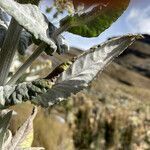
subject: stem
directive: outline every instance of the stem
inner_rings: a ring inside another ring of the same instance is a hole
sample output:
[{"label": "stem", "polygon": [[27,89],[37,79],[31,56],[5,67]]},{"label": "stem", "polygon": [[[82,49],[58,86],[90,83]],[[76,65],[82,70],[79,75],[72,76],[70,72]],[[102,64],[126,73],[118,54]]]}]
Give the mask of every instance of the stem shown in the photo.
[{"label": "stem", "polygon": [[54,38],[58,38],[56,37],[62,33],[62,32],[67,31],[67,29],[71,26],[67,23],[65,24],[61,27],[55,30],[51,37]]},{"label": "stem", "polygon": [[56,28],[54,32],[52,33],[51,38],[54,40],[57,47],[57,53],[59,54],[63,53],[60,46],[61,43],[59,43],[58,38],[58,36],[69,28],[71,26],[67,23],[65,24],[59,28]]},{"label": "stem", "polygon": [[[47,46],[47,43],[46,45],[43,41],[39,46],[34,52],[26,61],[18,70],[7,83],[7,85],[10,85],[15,84],[16,81],[21,77],[28,67],[30,67],[33,61],[44,51],[46,46]],[[65,25],[60,28],[56,29],[52,35],[53,40],[54,39],[58,37],[57,36],[63,32],[69,27],[68,24]],[[53,50],[52,51],[53,53]]]},{"label": "stem", "polygon": [[8,75],[10,67],[12,63],[16,50],[16,48],[18,44],[20,36],[22,29],[22,28],[14,18],[12,18],[8,29],[7,32],[4,42],[2,46],[2,48],[0,52],[0,86],[3,86],[4,85]]},{"label": "stem", "polygon": [[18,70],[7,83],[7,85],[10,85],[15,84],[16,81],[21,77],[28,67],[30,67],[33,61],[44,51],[46,46],[47,46],[43,41],[39,46],[33,53],[26,61]]}]

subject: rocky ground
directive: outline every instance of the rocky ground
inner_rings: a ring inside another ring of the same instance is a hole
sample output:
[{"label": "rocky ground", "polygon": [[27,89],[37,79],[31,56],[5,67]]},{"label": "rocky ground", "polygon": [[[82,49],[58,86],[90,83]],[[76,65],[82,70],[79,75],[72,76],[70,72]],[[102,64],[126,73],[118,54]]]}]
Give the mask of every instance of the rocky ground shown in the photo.
[{"label": "rocky ground", "polygon": [[[76,95],[71,97],[69,101],[61,104],[48,111],[40,109],[40,112],[35,121],[35,139],[32,145],[44,146],[48,150],[71,150],[75,149],[84,150],[103,150],[107,149],[116,150],[118,149],[123,150],[150,150],[150,36],[145,34],[145,38],[136,42],[131,46],[118,58],[112,64],[107,67],[103,73],[98,76],[98,78],[93,81],[88,89]],[[11,127],[14,133],[21,121],[20,120],[29,114],[32,105],[24,104],[24,106],[20,105],[14,108],[14,109],[18,111],[20,115],[18,115],[21,119],[15,118],[12,120]],[[71,57],[81,52],[77,48],[75,54],[73,49],[72,54],[67,57]],[[19,122],[14,121],[15,119]]]}]

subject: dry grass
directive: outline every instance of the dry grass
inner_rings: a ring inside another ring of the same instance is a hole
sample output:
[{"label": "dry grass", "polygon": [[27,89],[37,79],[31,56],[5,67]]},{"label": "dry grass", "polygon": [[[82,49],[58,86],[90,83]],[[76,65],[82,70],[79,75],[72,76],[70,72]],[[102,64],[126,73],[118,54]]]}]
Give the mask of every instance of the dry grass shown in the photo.
[{"label": "dry grass", "polygon": [[[33,146],[42,146],[47,150],[72,150],[73,148],[73,144],[71,136],[71,132],[69,129],[67,124],[63,123],[59,120],[55,114],[49,115],[48,116],[48,111],[41,108],[38,108],[38,112],[37,116],[34,121],[34,137]],[[22,103],[24,104],[20,104],[13,107],[11,108],[14,110],[19,114],[13,117],[10,124],[10,127],[9,127],[13,133],[13,135],[16,131],[27,118],[32,111],[33,105],[32,105],[29,103]]]},{"label": "dry grass", "polygon": [[[93,81],[89,89],[85,92],[80,93],[73,97],[67,102],[61,105],[58,105],[50,111],[39,108],[39,112],[34,122],[35,137],[33,142],[33,146],[42,146],[46,148],[46,150],[66,150],[81,149],[92,150],[94,149],[101,150],[109,149],[114,150],[118,149],[131,150],[148,150],[150,146],[150,103],[149,99],[150,95],[149,89],[145,88],[130,86],[124,84],[113,78],[106,73],[103,73],[97,80]],[[25,103],[13,107],[14,110],[18,112],[18,115],[13,117],[10,126],[10,128],[14,134],[17,129],[25,120],[32,111],[32,105],[29,103]],[[62,123],[58,117],[58,116],[66,118],[66,122]]]},{"label": "dry grass", "polygon": [[[106,71],[94,81],[92,82],[90,87],[87,91],[80,93],[73,97],[67,102],[61,105],[58,105],[50,111],[39,108],[39,112],[34,122],[34,137],[33,146],[43,146],[47,150],[75,150],[73,149],[82,150],[103,150],[108,149],[114,150],[118,149],[129,150],[148,150],[150,147],[150,104],[149,97],[150,99],[149,85],[149,79],[128,70],[115,64],[108,67]],[[25,103],[12,107],[19,115],[13,117],[11,121],[10,128],[14,134],[18,127],[24,122],[31,112],[33,106],[29,103]],[[58,117],[62,117],[65,118],[66,122],[62,123]]]},{"label": "dry grass", "polygon": [[150,105],[145,104],[141,105],[135,102],[129,108],[125,107],[118,103],[118,105],[114,105],[110,103],[103,103],[97,100],[91,99],[83,94],[78,94],[78,96],[75,96],[73,99],[72,107],[71,107],[69,115],[72,114],[69,119],[69,123],[73,131],[73,136],[75,147],[78,149],[84,149],[93,150],[97,149],[99,150],[108,149],[117,150],[115,149],[135,150],[139,149],[144,150],[150,148],[149,137],[148,137],[150,130],[150,119],[149,115],[150,111]]}]

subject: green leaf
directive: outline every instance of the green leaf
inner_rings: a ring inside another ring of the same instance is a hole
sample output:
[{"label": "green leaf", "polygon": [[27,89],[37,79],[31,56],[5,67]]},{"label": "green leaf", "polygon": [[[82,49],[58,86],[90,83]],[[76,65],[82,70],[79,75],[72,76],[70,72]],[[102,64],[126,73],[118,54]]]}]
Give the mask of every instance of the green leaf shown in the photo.
[{"label": "green leaf", "polygon": [[[111,24],[117,20],[121,15],[127,7],[129,3],[129,0],[107,0],[107,4],[106,1],[103,3],[102,4],[102,0],[99,0],[99,3],[95,3],[98,5],[90,11],[86,12],[85,12],[82,14],[76,14],[73,16],[69,16],[62,20],[60,24],[61,24],[61,26],[67,23],[71,26],[68,30],[69,32],[80,35],[84,37],[95,37],[97,36],[111,26]],[[85,7],[88,3],[86,1],[82,0],[84,1],[79,0],[84,3],[85,2]],[[91,2],[92,4],[92,1]]]}]

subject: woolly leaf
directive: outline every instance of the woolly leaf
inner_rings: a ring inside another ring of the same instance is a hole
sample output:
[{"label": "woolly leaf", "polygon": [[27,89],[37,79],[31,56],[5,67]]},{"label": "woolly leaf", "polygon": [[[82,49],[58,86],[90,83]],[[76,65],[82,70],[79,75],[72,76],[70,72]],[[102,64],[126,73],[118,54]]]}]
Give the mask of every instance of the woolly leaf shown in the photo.
[{"label": "woolly leaf", "polygon": [[0,8],[0,25],[5,26],[3,27],[7,28],[9,23],[9,18],[6,12],[1,9],[3,8]]},{"label": "woolly leaf", "polygon": [[69,97],[72,93],[74,94],[80,91],[88,86],[91,81],[95,78],[97,74],[103,70],[113,59],[119,55],[140,36],[132,35],[128,35],[126,36],[125,36],[114,38],[102,44],[92,48],[85,53],[80,56],[70,67],[69,69],[62,73],[58,79],[57,80],[55,85],[44,94],[42,94],[42,95],[33,100],[39,104],[39,103],[44,106],[47,107],[65,99]]},{"label": "woolly leaf", "polygon": [[33,140],[33,121],[37,113],[37,108],[34,108],[33,112],[24,123],[18,130],[14,136],[13,136],[10,147],[11,149],[12,150],[16,150],[18,147],[18,149],[21,148],[19,149],[29,148],[31,147]]},{"label": "woolly leaf", "polygon": [[48,22],[45,19],[44,15],[42,14],[37,6],[29,4],[20,4],[12,0],[4,0],[0,1],[0,7],[2,7],[7,13],[15,18],[21,26],[22,26],[28,31],[34,35],[36,39],[41,39],[39,40],[43,41],[48,44],[55,50],[56,50],[56,45],[52,41],[49,36]]}]

